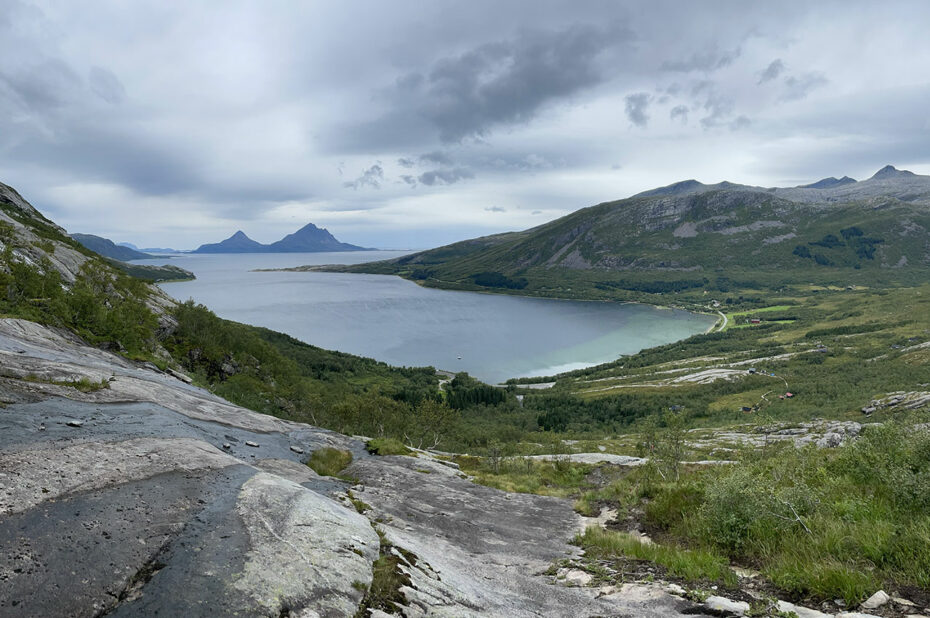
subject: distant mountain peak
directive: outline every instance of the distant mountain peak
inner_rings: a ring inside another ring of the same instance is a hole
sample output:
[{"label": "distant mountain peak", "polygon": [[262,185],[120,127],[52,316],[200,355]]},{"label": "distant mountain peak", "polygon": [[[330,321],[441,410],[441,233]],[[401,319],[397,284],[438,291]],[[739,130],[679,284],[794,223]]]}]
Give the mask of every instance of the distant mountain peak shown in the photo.
[{"label": "distant mountain peak", "polygon": [[690,179],[681,181],[662,187],[642,192],[633,197],[641,197],[663,195],[677,195],[704,188],[706,185],[694,179]]},{"label": "distant mountain peak", "polygon": [[193,253],[269,253],[302,252],[349,251],[362,250],[365,248],[338,241],[324,228],[320,228],[312,223],[308,223],[297,231],[286,236],[282,239],[269,245],[262,244],[250,238],[241,230],[236,231],[232,236],[219,243],[202,245]]},{"label": "distant mountain peak", "polygon": [[905,177],[909,177],[917,175],[912,172],[905,170],[899,170],[891,165],[886,165],[872,176],[871,179],[881,179]]},{"label": "distant mountain peak", "polygon": [[805,185],[800,185],[799,188],[826,189],[840,186],[857,182],[856,180],[848,176],[844,176],[839,179],[832,177],[825,178],[813,183]]}]

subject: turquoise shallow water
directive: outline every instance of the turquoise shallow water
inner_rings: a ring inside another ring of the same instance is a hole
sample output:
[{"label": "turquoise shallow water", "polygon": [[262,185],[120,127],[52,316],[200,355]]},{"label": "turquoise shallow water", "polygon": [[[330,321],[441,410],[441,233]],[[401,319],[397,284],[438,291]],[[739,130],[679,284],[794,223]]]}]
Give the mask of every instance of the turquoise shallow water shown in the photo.
[{"label": "turquoise shallow water", "polygon": [[169,263],[194,271],[197,281],[160,284],[164,290],[179,300],[195,299],[225,318],[282,331],[313,345],[370,357],[396,365],[417,366],[428,365],[452,371],[465,371],[491,384],[512,377],[550,374],[606,362],[644,348],[672,342],[706,330],[715,321],[713,317],[643,305],[553,300],[429,289],[394,276],[304,272],[249,272],[257,268],[276,268],[307,264],[356,263],[399,256],[403,252],[356,252],[348,253],[187,255],[166,260],[144,260],[139,263]]}]

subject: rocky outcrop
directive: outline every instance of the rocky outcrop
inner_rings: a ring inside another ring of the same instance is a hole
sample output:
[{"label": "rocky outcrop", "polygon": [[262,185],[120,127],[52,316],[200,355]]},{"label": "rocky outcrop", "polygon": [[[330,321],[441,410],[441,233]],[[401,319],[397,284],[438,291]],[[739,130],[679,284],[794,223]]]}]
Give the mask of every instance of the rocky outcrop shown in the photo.
[{"label": "rocky outcrop", "polygon": [[[0,616],[221,616],[353,616],[372,582],[373,564],[383,550],[376,525],[410,581],[401,588],[407,616],[695,616],[693,603],[652,587],[624,586],[603,594],[597,588],[564,585],[544,573],[554,561],[578,555],[570,541],[581,521],[566,500],[497,491],[471,483],[454,468],[428,458],[370,456],[362,442],[340,434],[251,412],[233,405],[177,378],[81,343],[72,336],[24,320],[0,319],[0,548]],[[356,459],[345,472],[358,483],[316,475],[304,462],[321,446],[350,450]],[[101,385],[86,393],[66,385],[81,379]],[[361,515],[346,499],[348,491],[370,507]]]}]

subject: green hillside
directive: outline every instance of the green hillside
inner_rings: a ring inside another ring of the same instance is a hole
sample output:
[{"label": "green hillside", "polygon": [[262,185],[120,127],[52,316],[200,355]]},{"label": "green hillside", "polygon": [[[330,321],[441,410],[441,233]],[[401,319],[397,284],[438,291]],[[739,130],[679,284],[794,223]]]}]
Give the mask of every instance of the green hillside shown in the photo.
[{"label": "green hillside", "polygon": [[769,190],[733,185],[704,187],[679,194],[674,187],[586,208],[530,230],[469,240],[385,262],[347,267],[349,271],[397,274],[429,286],[560,297],[628,300],[671,293],[693,298],[708,293],[720,295],[736,289],[775,290],[798,284],[868,285],[876,281],[908,284],[923,278],[930,267],[928,243],[930,177],[908,176],[905,187],[888,188],[889,181],[865,181],[829,190],[805,189]]}]

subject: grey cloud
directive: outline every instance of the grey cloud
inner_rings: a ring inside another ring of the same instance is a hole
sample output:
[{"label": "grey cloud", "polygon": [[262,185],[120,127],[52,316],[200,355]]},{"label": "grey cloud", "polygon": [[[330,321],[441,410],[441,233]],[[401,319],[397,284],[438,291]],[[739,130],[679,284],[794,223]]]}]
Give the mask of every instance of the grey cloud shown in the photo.
[{"label": "grey cloud", "polygon": [[12,94],[15,102],[22,108],[31,112],[42,113],[62,107],[76,98],[76,94],[83,86],[83,82],[76,72],[66,63],[57,59],[49,59],[32,66],[12,72],[0,72],[0,82],[4,83]]},{"label": "grey cloud", "polygon": [[686,72],[701,71],[708,72],[717,70],[731,65],[741,54],[741,49],[737,47],[733,49],[721,51],[714,49],[695,53],[688,59],[681,61],[667,61],[661,64],[661,68],[666,71],[677,72]]},{"label": "grey cloud", "polygon": [[646,127],[649,118],[646,113],[648,106],[653,98],[647,93],[637,93],[625,96],[625,113],[629,120],[634,124],[640,127]]},{"label": "grey cloud", "polygon": [[700,121],[703,128],[708,129],[723,125],[733,113],[735,103],[732,98],[719,92],[716,84],[711,81],[706,80],[696,83],[691,91],[693,96],[707,113]]},{"label": "grey cloud", "polygon": [[537,215],[542,214],[544,213],[540,210],[535,210],[530,213],[533,215]]},{"label": "grey cloud", "polygon": [[342,183],[345,188],[350,188],[357,190],[367,186],[375,189],[379,189],[384,178],[384,172],[380,163],[376,163],[363,172],[359,177],[354,180]]},{"label": "grey cloud", "polygon": [[126,95],[125,89],[121,81],[110,70],[95,66],[89,71],[88,80],[91,90],[104,101],[111,104],[117,104],[123,101]]},{"label": "grey cloud", "polygon": [[453,161],[447,154],[439,151],[434,151],[432,152],[426,153],[419,156],[419,161],[422,163],[432,163],[440,165],[452,165]]},{"label": "grey cloud", "polygon": [[402,157],[397,159],[397,162],[400,166],[408,169],[413,167],[417,164],[415,160],[408,157]]},{"label": "grey cloud", "polygon": [[785,70],[785,63],[780,59],[775,59],[761,72],[757,84],[762,84],[778,78]]},{"label": "grey cloud", "polygon": [[828,83],[828,79],[820,72],[809,72],[796,76],[789,76],[784,81],[785,89],[781,98],[784,100],[797,100],[805,98],[810,92]]},{"label": "grey cloud", "polygon": [[484,210],[488,212],[501,213],[506,212],[506,209],[502,207],[496,206],[492,206],[490,207],[486,207]]},{"label": "grey cloud", "polygon": [[438,169],[425,172],[416,179],[421,183],[428,186],[453,184],[462,180],[474,178],[474,174],[466,168],[454,168],[450,169]]},{"label": "grey cloud", "polygon": [[461,54],[440,59],[426,72],[406,74],[397,80],[393,95],[397,106],[410,107],[436,129],[443,142],[456,142],[465,138],[486,135],[494,126],[524,123],[533,118],[544,105],[564,98],[602,82],[605,78],[599,63],[600,56],[608,49],[626,43],[632,36],[624,29],[607,29],[586,25],[575,25],[559,31],[524,31],[512,39],[483,44]]},{"label": "grey cloud", "polygon": [[740,115],[735,119],[728,125],[731,130],[735,131],[743,129],[751,126],[752,122],[748,117],[744,115]]},{"label": "grey cloud", "polygon": [[686,124],[688,120],[688,116],[689,110],[687,106],[683,105],[678,105],[670,110],[670,119],[674,121],[675,120],[679,120],[682,124]]}]

